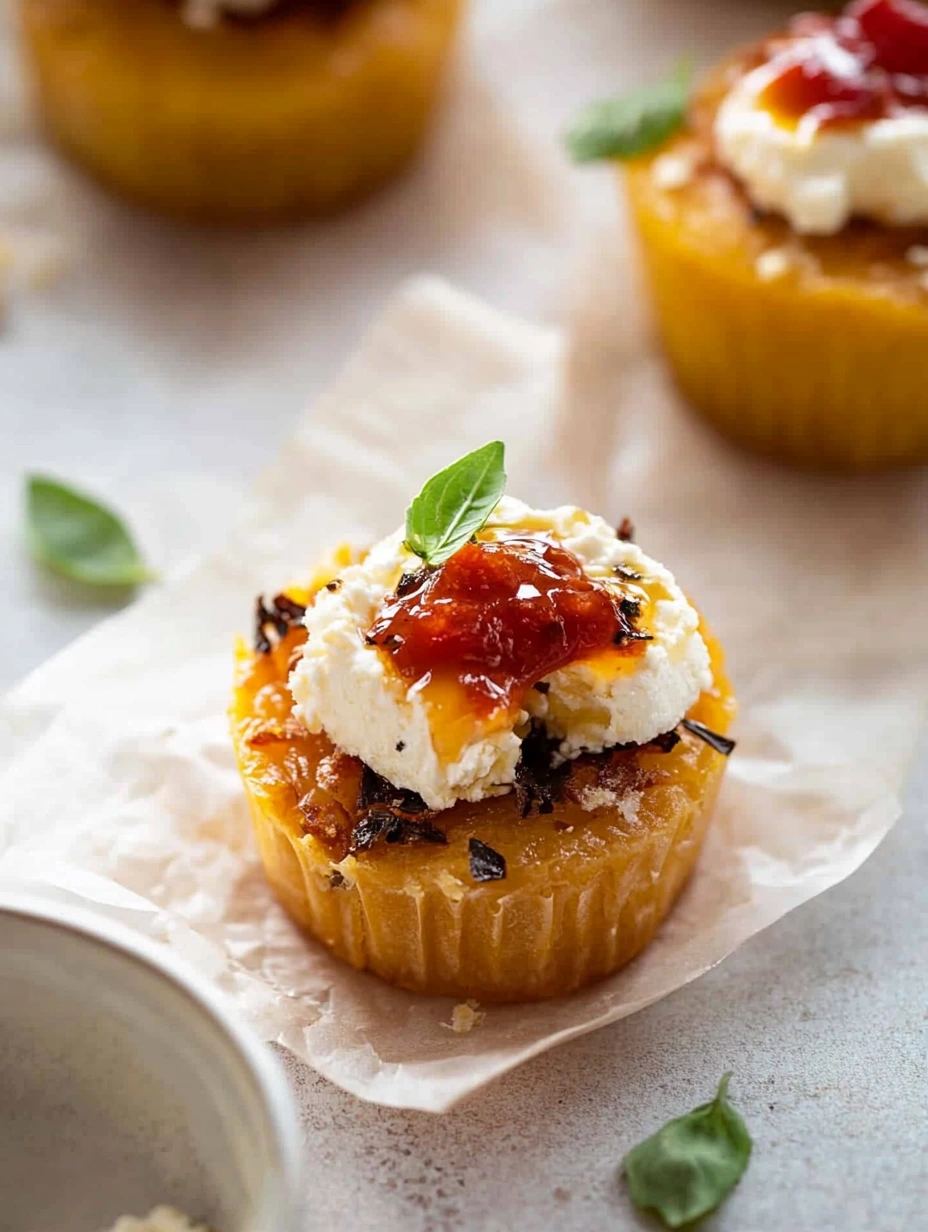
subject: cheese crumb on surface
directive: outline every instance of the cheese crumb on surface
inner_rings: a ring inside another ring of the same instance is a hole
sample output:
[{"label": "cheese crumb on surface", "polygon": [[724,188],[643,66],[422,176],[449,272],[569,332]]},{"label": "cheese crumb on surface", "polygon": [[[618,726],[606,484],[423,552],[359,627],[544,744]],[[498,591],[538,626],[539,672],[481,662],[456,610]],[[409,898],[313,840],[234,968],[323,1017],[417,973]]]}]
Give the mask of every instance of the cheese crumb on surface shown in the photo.
[{"label": "cheese crumb on surface", "polygon": [[212,1232],[206,1225],[193,1222],[176,1209],[166,1206],[161,1206],[154,1209],[145,1217],[122,1216],[108,1232]]},{"label": "cheese crumb on surface", "polygon": [[468,1001],[457,1005],[453,1009],[450,1023],[444,1025],[449,1027],[456,1034],[468,1034],[475,1028],[482,1024],[486,1017],[486,1012],[479,1009],[479,1002],[470,998]]},{"label": "cheese crumb on surface", "polygon": [[906,261],[913,266],[920,268],[928,268],[928,246],[924,245],[913,245],[908,248],[905,255]]}]

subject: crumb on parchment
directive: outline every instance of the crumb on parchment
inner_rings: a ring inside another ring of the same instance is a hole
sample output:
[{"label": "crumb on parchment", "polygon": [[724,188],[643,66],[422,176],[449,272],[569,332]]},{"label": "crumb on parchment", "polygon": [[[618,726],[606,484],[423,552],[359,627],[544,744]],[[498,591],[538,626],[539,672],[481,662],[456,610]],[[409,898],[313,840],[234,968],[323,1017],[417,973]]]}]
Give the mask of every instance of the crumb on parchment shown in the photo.
[{"label": "crumb on parchment", "polygon": [[475,1028],[482,1024],[486,1017],[486,1012],[479,1009],[479,1002],[469,998],[466,1002],[456,1005],[452,1011],[451,1022],[441,1024],[456,1034],[468,1034]]},{"label": "crumb on parchment", "polygon": [[205,1224],[195,1223],[176,1209],[166,1206],[159,1206],[144,1217],[122,1216],[108,1232],[212,1232]]}]

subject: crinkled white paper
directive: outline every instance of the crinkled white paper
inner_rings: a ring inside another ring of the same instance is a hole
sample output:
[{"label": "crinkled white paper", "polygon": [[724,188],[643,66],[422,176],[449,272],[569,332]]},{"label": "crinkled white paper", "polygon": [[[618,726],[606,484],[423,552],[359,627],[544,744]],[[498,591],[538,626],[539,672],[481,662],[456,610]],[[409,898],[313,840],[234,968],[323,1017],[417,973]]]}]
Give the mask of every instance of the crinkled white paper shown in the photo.
[{"label": "crinkled white paper", "polygon": [[[924,478],[914,474],[872,479],[825,478],[791,472],[738,454],[678,408],[643,326],[627,316],[633,294],[625,271],[602,259],[584,280],[569,348],[561,336],[505,316],[433,279],[406,285],[250,499],[226,551],[102,625],[36,672],[3,701],[0,716],[0,886],[31,881],[48,893],[94,905],[170,942],[227,991],[266,1039],[282,1042],[335,1082],[368,1101],[439,1111],[537,1052],[633,1012],[696,977],[787,911],[851,874],[878,844],[899,814],[898,790],[928,688],[928,545]],[[672,566],[725,643],[741,703],[737,748],[699,869],[667,925],[646,953],[623,973],[560,1002],[488,1009],[485,1020],[467,1035],[449,1030],[453,1003],[402,993],[341,964],[291,926],[268,891],[256,857],[225,725],[233,636],[249,624],[253,596],[302,575],[334,540],[363,541],[394,528],[422,479],[464,451],[497,436],[506,439],[510,491],[536,504],[580,502],[615,520],[632,515],[645,550]]]}]

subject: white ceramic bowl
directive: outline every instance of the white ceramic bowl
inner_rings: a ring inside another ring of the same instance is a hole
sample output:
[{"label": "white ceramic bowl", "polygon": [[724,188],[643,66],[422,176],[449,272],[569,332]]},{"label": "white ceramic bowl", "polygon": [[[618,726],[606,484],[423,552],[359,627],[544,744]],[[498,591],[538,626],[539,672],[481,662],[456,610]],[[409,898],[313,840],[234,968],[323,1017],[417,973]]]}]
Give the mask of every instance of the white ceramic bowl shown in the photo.
[{"label": "white ceramic bowl", "polygon": [[155,1205],[169,1203],[220,1232],[293,1232],[300,1136],[295,1111],[282,1073],[272,1053],[239,1024],[222,999],[159,947],[125,928],[93,915],[6,896],[0,900],[0,1228],[5,1232],[100,1232],[122,1214],[145,1214]]}]

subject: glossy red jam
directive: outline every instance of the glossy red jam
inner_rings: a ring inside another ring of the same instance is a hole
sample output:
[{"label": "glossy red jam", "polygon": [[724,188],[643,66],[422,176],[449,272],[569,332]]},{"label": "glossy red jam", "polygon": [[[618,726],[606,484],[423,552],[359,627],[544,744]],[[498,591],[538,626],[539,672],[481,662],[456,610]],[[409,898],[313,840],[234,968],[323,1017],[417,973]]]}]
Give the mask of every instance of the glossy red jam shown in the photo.
[{"label": "glossy red jam", "polygon": [[[900,114],[910,108],[928,108],[928,5],[915,0],[856,0],[839,15],[805,14],[794,19],[788,33],[794,41],[791,48],[788,40],[784,68],[765,90],[760,102],[782,119],[819,128],[850,125]],[[778,52],[784,45],[778,42],[771,50]]]},{"label": "glossy red jam", "polygon": [[469,543],[438,568],[405,576],[369,632],[368,641],[389,653],[400,676],[412,683],[428,678],[454,678],[462,685],[474,710],[482,714],[517,705],[527,690],[549,673],[571,662],[608,651],[624,655],[642,653],[646,639],[634,630],[638,604],[623,598],[601,582],[588,579],[575,555],[543,537],[515,535],[495,541]]}]

